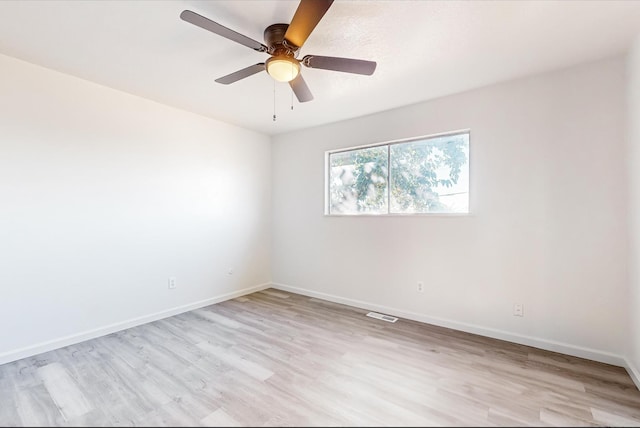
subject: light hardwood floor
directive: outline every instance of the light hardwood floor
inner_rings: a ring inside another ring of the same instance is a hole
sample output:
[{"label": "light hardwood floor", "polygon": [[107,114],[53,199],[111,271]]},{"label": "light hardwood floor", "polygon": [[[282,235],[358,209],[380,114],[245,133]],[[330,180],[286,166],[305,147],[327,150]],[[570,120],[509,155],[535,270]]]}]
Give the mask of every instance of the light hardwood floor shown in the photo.
[{"label": "light hardwood floor", "polygon": [[402,319],[393,324],[364,316],[367,311],[270,289],[29,358],[0,366],[0,425],[9,426],[244,426],[591,426],[640,426],[640,393],[622,368]]}]

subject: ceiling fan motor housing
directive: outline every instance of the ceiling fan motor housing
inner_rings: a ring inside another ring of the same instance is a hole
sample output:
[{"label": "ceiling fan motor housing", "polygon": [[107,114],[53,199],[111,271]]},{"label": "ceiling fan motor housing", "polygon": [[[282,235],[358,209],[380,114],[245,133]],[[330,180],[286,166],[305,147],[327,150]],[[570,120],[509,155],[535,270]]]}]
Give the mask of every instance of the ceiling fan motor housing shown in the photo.
[{"label": "ceiling fan motor housing", "polygon": [[269,55],[278,56],[282,55],[296,58],[299,48],[288,44],[285,40],[284,36],[290,24],[273,24],[267,27],[264,32],[264,39],[268,48]]}]

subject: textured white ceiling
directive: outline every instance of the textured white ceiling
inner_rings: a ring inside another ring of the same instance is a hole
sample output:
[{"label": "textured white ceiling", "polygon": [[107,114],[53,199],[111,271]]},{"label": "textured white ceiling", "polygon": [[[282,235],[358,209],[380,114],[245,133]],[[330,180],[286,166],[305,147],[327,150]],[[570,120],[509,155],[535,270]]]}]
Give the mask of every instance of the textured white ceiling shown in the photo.
[{"label": "textured white ceiling", "polygon": [[[640,1],[336,1],[310,36],[300,53],[376,60],[379,66],[372,77],[314,69],[303,68],[302,73],[316,99],[301,105],[293,98],[294,111],[290,109],[292,94],[287,84],[274,82],[266,73],[260,73],[230,85],[215,84],[214,79],[264,60],[267,56],[180,20],[181,10],[188,9],[263,43],[263,31],[270,23],[289,23],[298,5],[298,1],[104,1],[4,1],[0,2],[0,52],[12,56],[104,85],[271,135],[368,114],[534,73],[556,69],[623,53],[640,30]],[[273,123],[274,95],[277,121]]]}]

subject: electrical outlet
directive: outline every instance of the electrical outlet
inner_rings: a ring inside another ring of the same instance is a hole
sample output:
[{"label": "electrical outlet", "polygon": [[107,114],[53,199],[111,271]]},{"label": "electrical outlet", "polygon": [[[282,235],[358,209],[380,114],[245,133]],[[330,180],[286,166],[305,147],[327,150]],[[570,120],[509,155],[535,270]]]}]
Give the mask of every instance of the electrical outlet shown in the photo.
[{"label": "electrical outlet", "polygon": [[417,292],[424,292],[424,283],[422,281],[418,281],[417,284],[417,289],[416,287]]},{"label": "electrical outlet", "polygon": [[514,304],[513,313],[514,316],[518,316],[522,317],[524,315],[523,312],[523,304],[522,304],[516,303],[518,304]]},{"label": "electrical outlet", "polygon": [[176,287],[176,278],[174,277],[169,277],[168,284],[168,288],[171,289],[175,289]]}]

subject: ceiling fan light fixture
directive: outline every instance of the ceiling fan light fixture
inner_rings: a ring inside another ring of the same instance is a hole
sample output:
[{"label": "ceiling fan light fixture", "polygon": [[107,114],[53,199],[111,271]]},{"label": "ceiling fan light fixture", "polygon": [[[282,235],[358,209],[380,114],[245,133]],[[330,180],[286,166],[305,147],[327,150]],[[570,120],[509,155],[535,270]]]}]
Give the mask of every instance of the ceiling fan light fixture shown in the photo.
[{"label": "ceiling fan light fixture", "polygon": [[277,81],[282,82],[289,82],[295,79],[298,75],[300,71],[300,63],[295,59],[288,56],[275,56],[270,58],[266,62],[266,69],[269,75]]},{"label": "ceiling fan light fixture", "polygon": [[282,23],[276,23],[268,26],[264,31],[264,38],[266,45],[250,38],[190,10],[185,10],[180,14],[180,18],[189,23],[259,52],[267,54],[271,57],[264,62],[260,62],[216,79],[215,82],[227,85],[261,72],[266,71],[275,81],[287,82],[300,103],[310,101],[314,98],[301,74],[300,65],[301,61],[304,67],[364,75],[371,75],[375,71],[376,62],[357,59],[311,55],[307,55],[301,60],[296,59],[299,50],[335,0],[299,0],[299,4],[290,24]]}]

